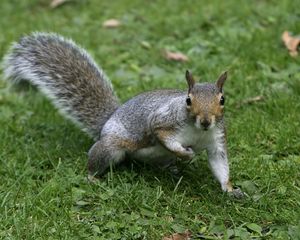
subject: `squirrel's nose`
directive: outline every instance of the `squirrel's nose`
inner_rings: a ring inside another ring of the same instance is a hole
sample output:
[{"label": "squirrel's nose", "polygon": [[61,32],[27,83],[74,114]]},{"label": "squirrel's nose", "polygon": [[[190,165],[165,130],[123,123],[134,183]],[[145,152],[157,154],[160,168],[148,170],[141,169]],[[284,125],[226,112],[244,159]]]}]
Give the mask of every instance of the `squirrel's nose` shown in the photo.
[{"label": "squirrel's nose", "polygon": [[201,122],[202,127],[203,125],[204,130],[207,130],[211,123],[209,120],[205,119],[202,121]]}]

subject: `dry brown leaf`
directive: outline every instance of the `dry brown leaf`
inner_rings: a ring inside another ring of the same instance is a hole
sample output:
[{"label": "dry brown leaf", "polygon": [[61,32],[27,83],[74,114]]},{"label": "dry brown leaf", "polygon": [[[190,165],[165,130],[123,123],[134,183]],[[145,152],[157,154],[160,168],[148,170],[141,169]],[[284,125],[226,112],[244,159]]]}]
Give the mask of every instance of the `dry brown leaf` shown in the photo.
[{"label": "dry brown leaf", "polygon": [[120,26],[121,24],[121,22],[119,20],[115,19],[110,19],[105,21],[104,21],[102,25],[103,27],[108,28],[116,28]]},{"label": "dry brown leaf", "polygon": [[259,96],[252,97],[244,100],[237,105],[238,108],[242,106],[242,105],[251,104],[257,102],[263,101],[264,100],[264,96],[259,95]]},{"label": "dry brown leaf", "polygon": [[50,4],[51,9],[52,8],[56,8],[67,2],[71,1],[69,0],[52,0]]},{"label": "dry brown leaf", "polygon": [[186,233],[176,233],[166,237],[163,237],[163,240],[187,240],[191,239],[192,234],[191,232],[187,230],[187,231],[184,232]]},{"label": "dry brown leaf", "polygon": [[167,60],[178,61],[183,62],[187,62],[189,60],[187,56],[182,53],[178,52],[165,51],[165,57]]},{"label": "dry brown leaf", "polygon": [[289,51],[290,55],[294,57],[298,55],[297,49],[300,44],[300,37],[295,37],[291,36],[289,32],[287,31],[285,31],[282,35],[282,40],[284,43],[286,47]]}]

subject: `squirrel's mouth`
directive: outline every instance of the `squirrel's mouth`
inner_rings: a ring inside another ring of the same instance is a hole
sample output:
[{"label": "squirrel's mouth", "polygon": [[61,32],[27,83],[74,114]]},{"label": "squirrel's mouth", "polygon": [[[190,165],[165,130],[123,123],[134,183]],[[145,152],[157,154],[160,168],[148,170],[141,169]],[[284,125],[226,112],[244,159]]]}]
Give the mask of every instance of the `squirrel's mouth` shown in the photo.
[{"label": "squirrel's mouth", "polygon": [[201,119],[199,115],[197,115],[196,118],[195,122],[195,126],[197,129],[201,129],[205,131],[207,131],[212,128],[214,127],[215,123],[214,117],[210,118],[212,119],[204,118]]}]

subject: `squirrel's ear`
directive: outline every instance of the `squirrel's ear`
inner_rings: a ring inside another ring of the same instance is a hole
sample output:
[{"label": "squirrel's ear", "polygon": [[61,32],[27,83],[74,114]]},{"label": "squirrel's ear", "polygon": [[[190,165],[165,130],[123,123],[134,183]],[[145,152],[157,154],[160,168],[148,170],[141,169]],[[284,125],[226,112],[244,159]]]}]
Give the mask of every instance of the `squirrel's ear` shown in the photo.
[{"label": "squirrel's ear", "polygon": [[222,73],[218,79],[216,84],[220,92],[223,92],[223,86],[225,82],[225,81],[227,78],[227,71],[223,72],[225,73]]},{"label": "squirrel's ear", "polygon": [[192,88],[194,87],[195,83],[195,81],[191,73],[187,70],[186,71],[186,78],[188,85],[188,93],[190,93]]}]

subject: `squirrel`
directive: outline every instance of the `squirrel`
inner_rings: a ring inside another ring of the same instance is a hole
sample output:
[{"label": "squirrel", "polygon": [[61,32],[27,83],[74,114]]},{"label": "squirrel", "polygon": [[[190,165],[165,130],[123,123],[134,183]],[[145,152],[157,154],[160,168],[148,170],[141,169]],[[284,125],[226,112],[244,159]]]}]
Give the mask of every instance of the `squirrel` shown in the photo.
[{"label": "squirrel", "polygon": [[190,72],[186,71],[187,90],[156,90],[142,93],[121,104],[108,77],[85,50],[77,45],[71,40],[54,33],[36,33],[22,37],[22,38],[11,46],[3,61],[4,77],[15,81],[28,80],[47,96],[63,114],[77,124],[96,141],[88,153],[88,171],[90,176],[98,177],[104,174],[110,167],[118,164],[126,159],[132,159],[156,164],[163,167],[170,166],[178,159],[191,160],[195,155],[203,150],[207,151],[209,164],[214,175],[220,184],[223,191],[238,195],[242,194],[238,188],[234,189],[229,179],[229,168],[226,144],[226,136],[224,118],[224,109],[225,99],[223,91],[223,86],[227,78],[227,72],[222,73],[215,83],[197,83]]}]

